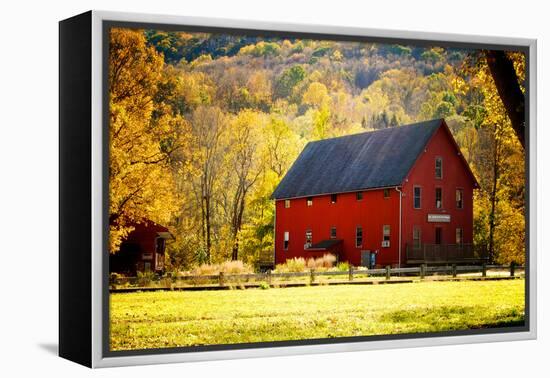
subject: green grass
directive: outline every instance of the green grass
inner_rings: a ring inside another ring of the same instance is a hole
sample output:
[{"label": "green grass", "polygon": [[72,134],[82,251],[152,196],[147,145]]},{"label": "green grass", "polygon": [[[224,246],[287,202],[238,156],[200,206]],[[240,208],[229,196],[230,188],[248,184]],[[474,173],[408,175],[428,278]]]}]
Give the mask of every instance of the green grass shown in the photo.
[{"label": "green grass", "polygon": [[111,350],[120,350],[253,342],[393,334],[417,332],[432,332],[524,324],[524,279],[503,281],[427,282],[387,285],[348,285],[272,289],[264,290],[258,289],[215,291],[119,293],[111,295]]}]

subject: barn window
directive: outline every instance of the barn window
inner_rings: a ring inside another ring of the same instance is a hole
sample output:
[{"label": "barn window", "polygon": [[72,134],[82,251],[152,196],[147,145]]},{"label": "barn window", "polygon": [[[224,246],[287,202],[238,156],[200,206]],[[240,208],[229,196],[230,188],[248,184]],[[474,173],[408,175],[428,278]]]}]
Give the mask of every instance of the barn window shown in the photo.
[{"label": "barn window", "polygon": [[284,242],[283,244],[284,250],[288,250],[289,244],[289,233],[290,232],[286,231],[284,233]]},{"label": "barn window", "polygon": [[144,270],[145,272],[149,272],[151,269],[151,263],[149,262],[145,262],[144,265]]},{"label": "barn window", "polygon": [[456,205],[457,209],[463,209],[463,189],[456,189]]},{"label": "barn window", "polygon": [[307,248],[311,247],[312,243],[312,231],[310,230],[306,230],[305,235],[305,248]]},{"label": "barn window", "polygon": [[363,231],[361,226],[357,226],[356,229],[356,247],[358,248],[362,247],[363,239]]},{"label": "barn window", "polygon": [[337,235],[336,227],[334,226],[332,226],[330,230],[330,237],[331,239],[335,239]]},{"label": "barn window", "polygon": [[290,208],[290,200],[286,199],[288,200],[285,200],[285,208]]},{"label": "barn window", "polygon": [[383,225],[383,240],[385,241],[389,241],[390,239],[390,225]]},{"label": "barn window", "polygon": [[312,206],[313,202],[313,197],[307,197],[307,206],[310,207]]},{"label": "barn window", "polygon": [[384,188],[383,193],[384,198],[389,198],[390,196],[390,191],[389,189],[385,189]]},{"label": "barn window", "polygon": [[442,158],[440,157],[436,157],[435,162],[435,178],[438,179],[442,179],[442,169],[443,171],[442,163],[443,165]]},{"label": "barn window", "polygon": [[456,244],[458,245],[462,245],[463,243],[463,228],[456,228]]},{"label": "barn window", "polygon": [[337,194],[331,194],[331,203],[334,204],[337,202]]},{"label": "barn window", "polygon": [[435,206],[437,209],[441,209],[442,207],[442,188],[436,188],[435,191]]},{"label": "barn window", "polygon": [[421,249],[421,228],[418,226],[414,226],[413,229],[413,248],[414,250],[418,250]]},{"label": "barn window", "polygon": [[363,192],[356,192],[356,199],[357,201],[361,201],[363,198]]},{"label": "barn window", "polygon": [[414,209],[420,209],[421,207],[421,187],[417,186],[415,186],[414,189],[413,201]]}]

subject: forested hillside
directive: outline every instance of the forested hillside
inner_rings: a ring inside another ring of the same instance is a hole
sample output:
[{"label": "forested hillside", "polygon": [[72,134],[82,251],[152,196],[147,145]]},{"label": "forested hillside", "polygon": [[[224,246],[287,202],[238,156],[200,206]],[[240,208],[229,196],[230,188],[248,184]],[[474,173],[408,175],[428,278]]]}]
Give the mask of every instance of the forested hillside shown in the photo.
[{"label": "forested hillside", "polygon": [[[112,29],[110,37],[110,201],[111,252],[115,253],[135,222],[147,219],[169,226],[177,239],[169,245],[170,262],[175,269],[183,269],[200,262],[239,259],[253,264],[273,253],[274,204],[269,197],[303,147],[308,141],[390,127],[435,118],[445,118],[481,185],[474,200],[474,223],[475,243],[489,249],[497,262],[524,262],[524,202],[525,190],[524,151],[513,130],[483,55],[477,51],[367,43],[305,40],[142,30]],[[525,61],[522,53],[508,53],[522,85]]]}]

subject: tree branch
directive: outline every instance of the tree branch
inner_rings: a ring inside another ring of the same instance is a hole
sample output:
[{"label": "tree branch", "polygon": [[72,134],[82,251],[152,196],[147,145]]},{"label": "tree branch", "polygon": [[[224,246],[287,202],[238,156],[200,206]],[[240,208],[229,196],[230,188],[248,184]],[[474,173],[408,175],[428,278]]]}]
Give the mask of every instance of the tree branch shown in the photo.
[{"label": "tree branch", "polygon": [[525,96],[521,90],[516,72],[514,68],[512,60],[508,57],[504,51],[486,50],[485,54],[488,66],[492,76],[499,95],[503,103],[514,130],[523,148],[525,147]]}]

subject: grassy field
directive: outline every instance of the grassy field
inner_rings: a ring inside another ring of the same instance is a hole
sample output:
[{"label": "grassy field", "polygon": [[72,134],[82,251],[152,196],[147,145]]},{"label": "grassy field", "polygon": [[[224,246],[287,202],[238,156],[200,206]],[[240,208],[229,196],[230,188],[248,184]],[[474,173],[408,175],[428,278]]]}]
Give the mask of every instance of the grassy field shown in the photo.
[{"label": "grassy field", "polygon": [[502,281],[428,282],[388,285],[352,285],[287,288],[262,290],[257,289],[217,291],[125,293],[111,294],[111,350],[117,350],[219,344],[374,335],[468,329],[522,324],[524,317],[524,279]]}]

